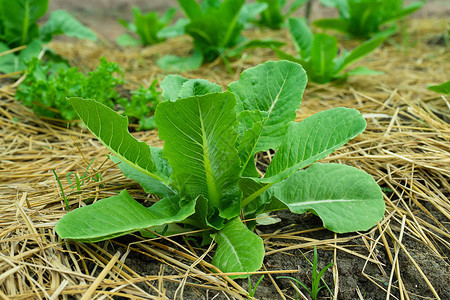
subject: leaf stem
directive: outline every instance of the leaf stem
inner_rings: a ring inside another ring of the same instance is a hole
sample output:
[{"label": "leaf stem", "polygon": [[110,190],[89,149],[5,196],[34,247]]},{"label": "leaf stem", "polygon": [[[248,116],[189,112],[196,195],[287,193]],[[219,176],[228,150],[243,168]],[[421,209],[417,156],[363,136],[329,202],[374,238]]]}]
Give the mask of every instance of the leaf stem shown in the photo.
[{"label": "leaf stem", "polygon": [[248,205],[249,203],[255,199],[264,192],[271,187],[274,183],[270,183],[259,189],[244,199],[242,201],[242,207],[244,207]]}]

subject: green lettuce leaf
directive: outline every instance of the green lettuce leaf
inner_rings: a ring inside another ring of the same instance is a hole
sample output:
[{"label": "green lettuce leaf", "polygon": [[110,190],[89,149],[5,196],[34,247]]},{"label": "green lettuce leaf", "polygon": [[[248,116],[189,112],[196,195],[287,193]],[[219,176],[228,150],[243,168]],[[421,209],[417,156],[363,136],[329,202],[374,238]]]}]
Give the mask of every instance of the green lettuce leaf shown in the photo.
[{"label": "green lettuce leaf", "polygon": [[51,13],[48,20],[40,30],[41,38],[44,42],[49,42],[52,38],[52,36],[58,34],[62,34],[80,39],[88,39],[93,41],[97,41],[97,37],[94,32],[77,20],[65,10],[56,10]]},{"label": "green lettuce leaf", "polygon": [[337,233],[341,233],[368,230],[384,217],[385,206],[381,189],[370,175],[358,169],[343,164],[327,164],[315,163],[305,170],[298,171],[285,180],[273,186],[274,197],[286,205],[292,212],[300,214],[310,210],[314,211],[322,220],[325,228]]},{"label": "green lettuce leaf", "polygon": [[317,113],[307,118],[301,122],[294,122],[290,124],[285,137],[280,147],[270,163],[265,175],[264,182],[278,182],[289,176],[296,171],[309,165],[327,156],[356,136],[365,130],[366,123],[360,112],[354,109],[344,108],[340,107],[327,110]]},{"label": "green lettuce leaf", "polygon": [[281,142],[287,128],[287,124],[295,119],[296,111],[299,108],[307,80],[306,74],[302,67],[296,63],[285,61],[280,61],[276,62],[270,61],[256,67],[248,69],[242,73],[239,80],[230,84],[227,89],[235,94],[237,101],[237,109],[238,113],[246,110],[253,111],[253,110],[266,112],[267,116],[263,123],[263,129],[261,133],[254,142],[256,143],[254,153],[271,149],[277,149]]},{"label": "green lettuce leaf", "polygon": [[165,198],[147,208],[140,204],[131,197],[125,189],[120,194],[104,199],[98,201],[93,204],[76,209],[67,214],[56,224],[55,229],[60,237],[85,242],[94,242],[109,239],[127,234],[150,227],[181,221],[194,213],[196,198],[188,201],[180,201],[179,195],[168,198]]},{"label": "green lettuce leaf", "polygon": [[[224,228],[215,235],[215,240],[218,245],[212,261],[212,263],[216,266],[223,272],[251,272],[256,271],[261,268],[264,257],[264,247],[262,239],[246,227],[239,218],[234,218],[227,223]],[[246,275],[229,276],[232,278],[245,278],[249,275],[245,274]]]},{"label": "green lettuce leaf", "polygon": [[175,102],[166,101],[157,106],[155,116],[160,138],[165,141],[163,155],[168,159],[173,171],[172,178],[180,190],[181,194],[186,197],[195,197],[202,195],[207,198],[211,206],[219,209],[221,217],[232,218],[240,213],[240,192],[238,186],[240,170],[238,153],[235,147],[237,137],[236,126],[235,98],[230,92],[225,93],[212,93],[201,96],[180,99]]},{"label": "green lettuce leaf", "polygon": [[104,105],[92,100],[76,98],[70,98],[69,100],[80,117],[89,130],[117,157],[123,162],[129,165],[138,171],[159,181],[168,186],[171,180],[158,169],[152,159],[152,155],[150,147],[145,142],[141,142],[135,139],[128,131],[128,119],[120,115]]}]

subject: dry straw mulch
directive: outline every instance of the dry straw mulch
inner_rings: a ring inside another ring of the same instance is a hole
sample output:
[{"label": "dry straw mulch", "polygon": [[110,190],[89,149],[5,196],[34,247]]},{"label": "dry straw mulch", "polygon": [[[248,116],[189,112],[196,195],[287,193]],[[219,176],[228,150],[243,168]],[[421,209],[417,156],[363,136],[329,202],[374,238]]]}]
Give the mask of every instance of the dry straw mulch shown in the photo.
[{"label": "dry straw mulch", "polygon": [[[0,299],[68,299],[72,297],[83,299],[107,299],[117,296],[133,299],[164,299],[180,297],[187,286],[195,287],[199,298],[220,294],[226,298],[246,298],[246,290],[224,274],[213,274],[209,253],[213,248],[198,249],[185,237],[144,240],[136,236],[131,244],[122,239],[93,244],[62,241],[55,233],[54,225],[66,212],[61,191],[53,173],[57,172],[72,209],[84,205],[83,200],[95,201],[113,195],[125,187],[138,201],[153,202],[155,197],[146,194],[133,182],[124,178],[116,166],[106,158],[107,150],[88,132],[73,124],[68,128],[58,121],[40,119],[14,99],[16,82],[3,76],[0,92]],[[427,90],[428,85],[444,82],[450,78],[448,47],[427,43],[445,30],[446,21],[415,20],[408,23],[409,39],[414,45],[406,49],[401,45],[402,35],[395,39],[400,44],[387,43],[364,60],[361,64],[386,73],[379,76],[352,77],[347,82],[322,85],[309,83],[298,116],[299,120],[325,109],[339,106],[354,107],[362,112],[368,123],[367,130],[325,160],[353,165],[371,174],[386,191],[385,201],[387,207],[384,219],[369,232],[335,236],[331,239],[307,238],[304,231],[293,232],[283,228],[271,233],[263,233],[268,256],[300,249],[311,249],[314,245],[334,253],[333,282],[329,282],[336,299],[340,299],[339,252],[345,252],[368,264],[375,264],[379,270],[379,277],[363,271],[359,274],[379,286],[381,299],[389,292],[401,299],[416,299],[427,297],[442,299],[450,293],[447,286],[437,286],[433,272],[424,272],[405,241],[408,237],[421,245],[423,252],[441,261],[448,271],[450,203],[449,199],[450,153],[450,99]],[[184,53],[190,46],[188,38],[184,37],[151,48],[122,50],[106,45],[79,43],[53,43],[51,47],[80,67],[93,68],[103,54],[111,61],[117,61],[125,70],[128,83],[124,88],[132,89],[166,75],[153,64],[160,53]],[[205,78],[223,85],[237,79],[242,70],[275,57],[270,50],[253,50],[232,63],[234,74],[230,75],[220,60],[183,76],[194,78]],[[399,257],[406,257],[425,287],[422,295],[416,295],[404,279],[405,273],[399,266]],[[129,266],[127,257],[139,255],[162,263],[153,274],[144,275]],[[275,269],[265,265],[259,274],[267,274],[273,287],[274,298],[289,299],[293,293],[282,290],[274,279],[277,273],[289,275],[298,270]],[[162,146],[155,131],[134,133],[136,137],[152,145]],[[79,178],[86,173],[88,177],[82,183],[78,192],[75,182],[75,173]],[[389,259],[383,263],[377,258],[380,251],[385,251]],[[268,31],[249,34],[268,36],[280,34]],[[360,240],[364,246],[354,247],[352,240]],[[167,291],[168,282],[175,283],[175,290]],[[288,40],[287,32],[276,37]],[[360,287],[343,287],[353,289],[360,295]]]}]

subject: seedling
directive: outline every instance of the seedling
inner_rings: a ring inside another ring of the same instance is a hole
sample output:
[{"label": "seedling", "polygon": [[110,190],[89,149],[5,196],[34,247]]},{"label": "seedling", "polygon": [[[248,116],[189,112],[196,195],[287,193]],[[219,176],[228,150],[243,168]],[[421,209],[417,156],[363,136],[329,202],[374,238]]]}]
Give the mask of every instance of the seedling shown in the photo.
[{"label": "seedling", "polygon": [[380,37],[368,40],[349,52],[344,49],[339,57],[338,55],[339,51],[337,41],[334,37],[324,34],[313,34],[307,25],[306,20],[298,18],[291,18],[289,21],[289,28],[295,47],[299,54],[299,57],[295,57],[284,52],[279,49],[275,49],[278,56],[282,59],[290,60],[301,64],[306,71],[310,80],[319,83],[326,83],[334,80],[343,79],[350,75],[370,75],[381,73],[369,69],[365,67],[359,67],[344,73],[344,69],[350,64],[361,58],[377,48],[383,42],[384,38]]},{"label": "seedling", "polygon": [[[88,174],[87,173],[91,165],[95,159],[95,157],[88,165],[83,175],[84,176],[79,177],[76,173],[72,172],[68,172],[66,175],[70,188],[71,186],[71,191],[68,193],[70,194],[72,193],[75,188],[76,188],[78,192],[81,192],[81,188],[84,184],[85,180],[89,178],[96,182],[100,182],[101,180],[101,173],[96,173],[96,174],[92,176],[88,176]],[[59,177],[55,171],[56,170],[52,170],[52,171],[59,186],[65,205],[67,211],[69,211],[69,199],[67,198],[63,188]],[[75,185],[72,181],[70,177],[72,174],[75,178]]]},{"label": "seedling", "polygon": [[394,33],[396,29],[394,26],[382,31],[382,25],[399,19],[412,13],[423,6],[426,1],[416,1],[403,8],[403,0],[322,0],[321,2],[329,6],[336,7],[339,11],[340,19],[322,19],[314,22],[315,25],[326,29],[332,29],[341,31],[349,35],[357,37],[367,38],[375,34],[388,36]]},{"label": "seedling", "polygon": [[250,299],[254,298],[256,291],[257,288],[263,279],[264,277],[264,275],[261,276],[256,283],[254,287],[252,287],[252,284],[249,273],[248,276],[248,282],[249,288],[248,297],[246,298]]},{"label": "seedling", "polygon": [[[286,278],[291,280],[297,284],[298,286],[302,286],[310,295],[313,300],[316,300],[318,296],[319,291],[326,286],[329,291],[331,295],[332,294],[322,277],[325,272],[329,267],[333,266],[333,263],[328,264],[327,266],[318,272],[317,270],[318,264],[318,256],[316,246],[314,246],[313,263],[311,263],[308,259],[308,261],[312,266],[312,279],[311,288],[309,288],[304,284],[297,279],[290,276],[279,276],[276,278]],[[320,281],[324,281],[325,285],[321,286],[320,285]]]},{"label": "seedling", "polygon": [[[96,101],[73,98],[69,100],[86,126],[112,153],[111,158],[126,176],[138,182],[146,192],[162,198],[148,209],[136,201],[124,190],[117,195],[74,210],[64,216],[55,227],[60,237],[85,242],[96,242],[140,231],[144,234],[156,226],[175,225],[187,231],[197,228],[210,230],[203,232],[203,244],[210,242],[213,236],[217,246],[212,263],[224,272],[253,272],[261,267],[264,256],[263,240],[250,230],[240,219],[241,215],[248,219],[260,214],[287,208],[295,213],[313,212],[321,218],[325,227],[335,232],[348,232],[369,229],[383,218],[385,207],[381,190],[372,177],[361,170],[346,165],[316,162],[331,153],[364,130],[367,124],[357,109],[335,108],[317,113],[300,122],[294,121],[307,80],[305,70],[298,64],[286,61],[274,62],[270,61],[242,72],[239,80],[229,84],[227,92],[217,91],[217,85],[204,80],[188,80],[178,76],[170,76],[162,82],[164,101],[157,106],[155,116],[159,137],[165,141],[162,149],[136,140],[127,130],[127,119]],[[259,176],[254,161],[255,154],[269,149],[278,149],[263,178]]]},{"label": "seedling", "polygon": [[123,34],[116,39],[117,43],[122,46],[135,46],[140,44],[146,46],[156,44],[165,40],[159,37],[158,33],[169,24],[175,15],[176,9],[172,8],[167,11],[159,18],[157,12],[149,12],[143,15],[138,7],[135,6],[132,8],[134,16],[134,20],[131,24],[123,20],[119,20],[119,23],[123,25],[126,29],[139,36],[140,40],[138,40],[128,34]]}]

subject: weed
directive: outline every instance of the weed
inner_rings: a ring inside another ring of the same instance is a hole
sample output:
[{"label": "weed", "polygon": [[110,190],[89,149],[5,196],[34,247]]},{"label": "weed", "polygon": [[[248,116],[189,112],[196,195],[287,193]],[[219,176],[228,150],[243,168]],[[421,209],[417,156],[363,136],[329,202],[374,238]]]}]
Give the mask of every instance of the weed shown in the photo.
[{"label": "weed", "polygon": [[[279,276],[276,278],[286,278],[291,280],[297,284],[297,287],[302,286],[310,295],[313,300],[317,299],[320,290],[325,287],[329,290],[330,294],[332,294],[331,290],[328,287],[322,277],[324,273],[327,269],[333,265],[333,263],[328,264],[327,266],[318,272],[317,273],[318,262],[318,258],[317,249],[315,245],[314,248],[313,261],[312,263],[305,257],[312,266],[312,279],[311,290],[304,284],[297,279],[290,276]],[[320,287],[320,283],[321,279],[325,285],[321,286]]]},{"label": "weed", "polygon": [[249,273],[247,279],[248,277],[249,290],[247,299],[251,299],[254,298],[256,291],[257,288],[263,279],[264,277],[264,275],[261,276],[256,283],[254,287],[252,287],[251,279]]}]

